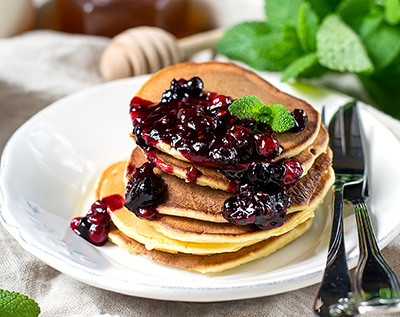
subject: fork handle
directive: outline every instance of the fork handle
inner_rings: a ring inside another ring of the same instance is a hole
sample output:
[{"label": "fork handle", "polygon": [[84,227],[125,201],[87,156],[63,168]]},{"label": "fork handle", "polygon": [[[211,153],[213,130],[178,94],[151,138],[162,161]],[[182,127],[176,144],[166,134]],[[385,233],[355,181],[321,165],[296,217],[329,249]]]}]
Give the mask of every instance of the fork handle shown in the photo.
[{"label": "fork handle", "polygon": [[[383,306],[398,306],[396,311],[400,311],[400,287],[399,282],[395,274],[383,257],[379,249],[373,232],[367,207],[363,199],[359,199],[355,201],[352,201],[355,213],[358,229],[359,250],[360,254],[358,263],[356,267],[353,284],[354,290],[354,299],[361,304],[360,309],[364,306],[370,309],[374,307],[383,309]],[[389,310],[389,307],[384,308]]]},{"label": "fork handle", "polygon": [[351,293],[351,283],[347,264],[345,247],[344,243],[343,218],[343,195],[342,186],[337,186],[334,193],[334,207],[332,229],[326,265],[322,281],[314,303],[314,312],[320,316],[331,316],[332,313],[338,313],[334,316],[350,316],[347,311],[352,309],[349,297]]}]

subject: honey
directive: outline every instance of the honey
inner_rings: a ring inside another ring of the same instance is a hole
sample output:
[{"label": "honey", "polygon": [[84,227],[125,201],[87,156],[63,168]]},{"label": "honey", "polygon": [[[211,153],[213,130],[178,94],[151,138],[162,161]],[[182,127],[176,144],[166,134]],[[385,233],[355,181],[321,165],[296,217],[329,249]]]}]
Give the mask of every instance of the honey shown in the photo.
[{"label": "honey", "polygon": [[[194,30],[189,17],[191,11],[186,0],[58,0],[58,11],[60,22],[60,27],[62,31],[73,33],[78,33],[94,35],[100,35],[108,37],[112,37],[126,29],[143,25],[160,27],[173,34],[179,38],[201,30]],[[203,30],[208,28],[206,25],[202,25]]]}]

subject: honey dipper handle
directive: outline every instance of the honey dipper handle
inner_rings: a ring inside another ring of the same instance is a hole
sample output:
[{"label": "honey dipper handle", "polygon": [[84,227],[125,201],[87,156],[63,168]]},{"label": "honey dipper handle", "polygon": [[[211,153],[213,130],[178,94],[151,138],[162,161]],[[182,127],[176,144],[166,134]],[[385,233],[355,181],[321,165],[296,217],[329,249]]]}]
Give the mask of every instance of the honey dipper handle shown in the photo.
[{"label": "honey dipper handle", "polygon": [[178,43],[182,50],[185,59],[187,59],[194,54],[200,51],[205,49],[214,48],[217,42],[222,36],[225,30],[220,28],[209,31],[200,33],[180,39],[179,38]]}]

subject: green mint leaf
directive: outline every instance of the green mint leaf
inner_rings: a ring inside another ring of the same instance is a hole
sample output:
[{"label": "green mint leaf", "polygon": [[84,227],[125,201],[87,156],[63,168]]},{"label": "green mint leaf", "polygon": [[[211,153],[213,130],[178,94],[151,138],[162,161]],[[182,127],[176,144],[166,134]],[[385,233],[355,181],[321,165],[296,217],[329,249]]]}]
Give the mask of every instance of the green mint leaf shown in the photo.
[{"label": "green mint leaf", "polygon": [[294,120],[289,110],[282,105],[278,104],[270,104],[267,106],[261,102],[260,98],[253,96],[244,96],[234,101],[228,108],[231,113],[236,116],[240,118],[248,118],[264,122],[270,125],[273,130],[279,132],[283,132],[288,130],[294,126]]},{"label": "green mint leaf", "polygon": [[298,15],[298,13],[300,6],[305,0],[265,0],[265,12],[267,19],[268,23],[281,27],[288,25],[295,27],[297,23],[296,19]]},{"label": "green mint leaf", "polygon": [[36,302],[25,295],[20,294],[16,292],[13,292],[0,289],[0,316],[7,316],[30,317],[34,317],[38,316],[40,312],[40,308]]},{"label": "green mint leaf", "polygon": [[361,37],[363,39],[367,37],[371,34],[375,32],[383,25],[384,25],[384,20],[383,13],[379,14],[373,14],[365,16],[358,26],[356,31]]},{"label": "green mint leaf", "polygon": [[374,102],[374,103],[380,110],[385,112],[398,119],[400,119],[400,92],[398,83],[400,82],[400,59],[398,59],[384,69],[372,74],[359,74],[358,77],[365,89],[365,90]]},{"label": "green mint leaf", "polygon": [[303,73],[308,69],[309,69],[313,66],[318,63],[318,57],[316,53],[312,53],[305,55],[296,60],[287,67],[284,72],[282,76],[281,81],[284,82],[292,78],[300,77],[302,73]]},{"label": "green mint leaf", "polygon": [[219,41],[216,48],[219,53],[228,57],[234,60],[239,60],[257,69],[267,69],[268,65],[268,61],[265,60],[260,52],[262,50],[256,45],[263,38],[268,42],[270,46],[280,42],[282,38],[281,34],[278,32],[266,22],[245,22],[236,25],[229,29]]},{"label": "green mint leaf", "polygon": [[321,21],[327,14],[334,13],[336,8],[341,1],[342,0],[308,0],[308,1],[313,9],[319,17]]},{"label": "green mint leaf", "polygon": [[343,72],[347,71],[356,73],[369,72],[373,71],[374,67],[358,35],[335,14],[331,14],[324,19],[317,34],[317,52],[320,64],[332,70]]},{"label": "green mint leaf", "polygon": [[296,28],[288,25],[286,25],[279,31],[274,32],[278,35],[273,42],[270,38],[262,37],[256,42],[252,48],[252,53],[248,54],[250,58],[258,58],[263,61],[263,68],[258,69],[264,70],[281,71],[287,67],[292,62],[303,55],[304,53],[299,42],[297,35]]},{"label": "green mint leaf", "polygon": [[361,25],[365,18],[370,15],[371,11],[375,4],[373,0],[343,0],[337,8],[337,12],[340,17],[343,21],[357,32],[358,32]]},{"label": "green mint leaf", "polygon": [[315,51],[316,45],[316,36],[319,25],[319,21],[318,17],[307,2],[305,2],[300,5],[298,13],[297,22],[297,35],[299,39],[300,44],[302,48],[305,52],[310,52]]},{"label": "green mint leaf", "polygon": [[268,116],[271,116],[272,112],[269,106],[264,104],[263,105],[259,110],[259,116],[260,120],[266,119],[264,118]]},{"label": "green mint leaf", "polygon": [[305,53],[302,50],[296,34],[296,28],[287,26],[280,29],[265,22],[244,22],[233,27],[226,32],[217,45],[217,52],[234,60],[239,60],[256,69],[263,70],[281,71],[288,65],[299,57]]},{"label": "green mint leaf", "polygon": [[400,23],[400,0],[386,0],[384,9],[385,11],[385,21],[391,25],[396,25]]},{"label": "green mint leaf", "polygon": [[382,69],[391,64],[400,53],[400,27],[395,27],[384,23],[383,14],[367,17],[360,26],[360,36],[369,55],[376,69]]},{"label": "green mint leaf", "polygon": [[399,53],[400,47],[400,29],[385,23],[385,14],[381,7],[372,0],[344,0],[340,5],[338,9],[338,13],[344,22],[354,29],[359,35],[363,43],[372,62],[377,69],[383,69],[393,61]]},{"label": "green mint leaf", "polygon": [[289,110],[282,105],[280,104],[269,104],[269,107],[272,111],[270,123],[269,123],[272,129],[273,130],[279,132],[283,132],[288,130],[295,126],[294,121],[294,120]]},{"label": "green mint leaf", "polygon": [[229,110],[231,113],[239,118],[249,118],[259,120],[260,114],[268,112],[270,113],[270,109],[264,105],[258,97],[254,96],[245,96],[236,100],[229,106]]}]

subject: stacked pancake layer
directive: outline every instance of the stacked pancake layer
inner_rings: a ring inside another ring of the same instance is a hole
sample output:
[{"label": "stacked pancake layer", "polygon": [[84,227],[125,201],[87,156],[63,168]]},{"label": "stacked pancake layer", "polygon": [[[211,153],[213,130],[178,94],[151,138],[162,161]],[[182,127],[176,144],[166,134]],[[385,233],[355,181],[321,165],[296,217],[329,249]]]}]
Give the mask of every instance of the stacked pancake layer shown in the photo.
[{"label": "stacked pancake layer", "polygon": [[[232,196],[232,181],[216,168],[191,162],[168,144],[159,142],[150,153],[137,146],[127,161],[114,164],[104,171],[99,179],[96,191],[97,200],[116,193],[124,196],[126,182],[132,174],[133,170],[149,160],[153,163],[155,173],[164,181],[167,189],[162,200],[157,206],[158,215],[152,220],[140,218],[124,207],[114,211],[110,214],[113,225],[108,238],[122,248],[134,253],[139,253],[155,261],[185,269],[206,273],[211,272],[219,272],[268,255],[299,237],[311,226],[315,211],[322,202],[333,182],[334,176],[331,166],[332,153],[328,147],[328,133],[321,123],[319,114],[307,103],[281,92],[254,74],[234,65],[213,62],[203,64],[185,63],[165,69],[156,74],[142,87],[136,96],[156,103],[164,90],[168,89],[170,81],[175,78],[189,78],[199,76],[204,82],[205,90],[218,92],[236,99],[244,95],[256,95],[266,103],[282,103],[290,110],[300,108],[305,110],[309,120],[305,129],[298,133],[282,133],[274,135],[284,149],[276,160],[283,158],[296,158],[303,167],[302,178],[289,188],[290,206],[285,217],[283,225],[266,230],[262,230],[249,226],[239,226],[228,222],[222,215],[222,208],[225,201]],[[191,182],[187,171],[193,166],[201,175]],[[224,81],[228,75],[231,83]]]}]

